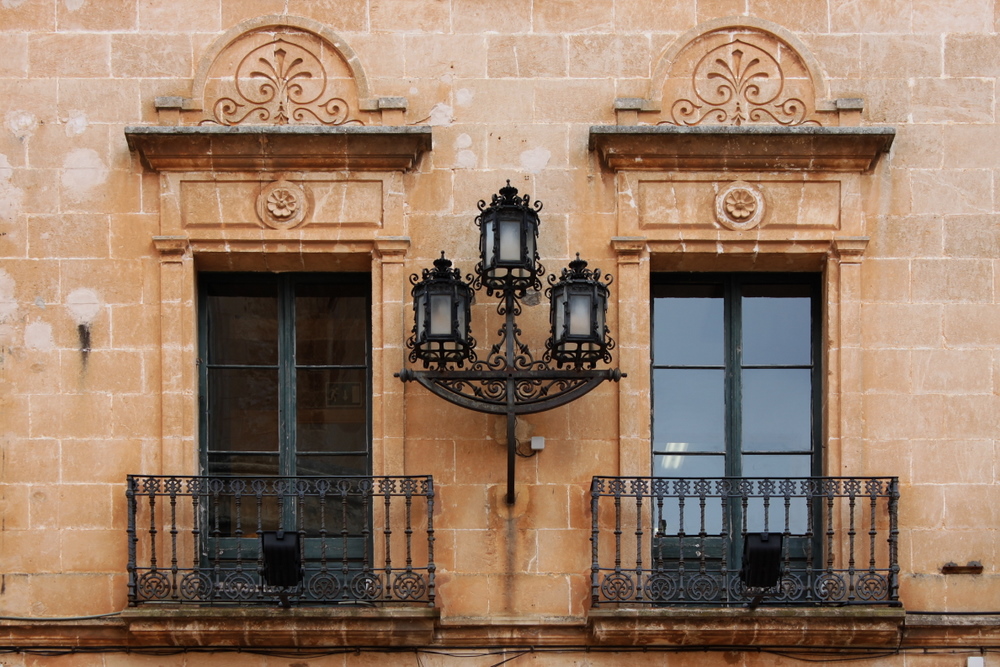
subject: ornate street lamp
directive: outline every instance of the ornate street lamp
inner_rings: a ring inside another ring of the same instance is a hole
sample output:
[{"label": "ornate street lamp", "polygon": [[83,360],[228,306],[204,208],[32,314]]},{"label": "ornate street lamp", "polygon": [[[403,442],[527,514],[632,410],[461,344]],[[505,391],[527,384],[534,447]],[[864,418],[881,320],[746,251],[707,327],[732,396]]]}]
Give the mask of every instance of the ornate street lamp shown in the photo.
[{"label": "ornate street lamp", "polygon": [[452,262],[445,258],[443,251],[442,256],[434,262],[434,269],[425,269],[420,280],[415,273],[411,277],[415,325],[407,346],[411,349],[410,362],[422,361],[425,369],[433,365],[443,369],[450,361],[462,367],[466,360],[474,358],[475,341],[470,335],[469,328],[471,304],[473,292],[469,285],[462,281],[460,271],[451,268]]},{"label": "ornate street lamp", "polygon": [[551,336],[548,349],[559,368],[568,363],[575,368],[587,367],[593,369],[597,361],[611,362],[610,350],[613,345],[605,322],[611,277],[607,276],[607,283],[601,283],[601,271],[587,269],[587,263],[577,255],[576,260],[572,261],[557,280],[554,275],[548,278],[549,283]]},{"label": "ornate street lamp", "polygon": [[[541,203],[519,195],[509,182],[489,204],[479,201],[480,261],[465,282],[444,256],[434,262],[435,268],[411,276],[415,321],[408,343],[410,363],[422,362],[424,371],[405,369],[396,375],[404,382],[415,381],[443,399],[474,411],[507,415],[508,474],[507,503],[514,504],[515,430],[516,416],[551,410],[581,397],[606,380],[617,381],[626,376],[618,369],[594,370],[598,360],[609,364],[614,343],[605,324],[610,278],[577,257],[559,277],[549,276],[547,294],[551,300],[550,322],[552,327],[542,360],[535,360],[528,347],[519,340],[521,331],[515,322],[528,289],[541,290],[540,276],[545,274],[536,250]],[[496,310],[506,321],[485,360],[477,360],[469,327],[472,292],[484,287],[488,295],[501,297]]]}]

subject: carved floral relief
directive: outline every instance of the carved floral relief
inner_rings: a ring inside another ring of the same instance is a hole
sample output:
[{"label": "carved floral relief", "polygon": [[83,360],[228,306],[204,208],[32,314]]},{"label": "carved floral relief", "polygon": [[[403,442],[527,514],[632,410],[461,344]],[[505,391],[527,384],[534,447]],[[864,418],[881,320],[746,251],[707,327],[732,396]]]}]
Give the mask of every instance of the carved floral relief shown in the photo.
[{"label": "carved floral relief", "polygon": [[728,184],[719,191],[715,199],[715,211],[717,222],[730,229],[739,231],[751,229],[758,226],[763,219],[765,211],[764,198],[759,188],[752,184],[742,181],[736,181]]},{"label": "carved floral relief", "polygon": [[294,124],[334,125],[363,123],[357,116],[357,95],[349,69],[335,52],[314,35],[299,31],[252,33],[230,45],[215,62],[206,84],[204,106],[206,115],[200,123],[228,125],[253,124],[283,125]]},{"label": "carved floral relief", "polygon": [[816,113],[814,85],[807,68],[795,52],[771,34],[747,29],[707,33],[680,50],[664,84],[662,104],[664,118],[659,124],[688,125],[742,125],[746,124],[821,125]]},{"label": "carved floral relief", "polygon": [[296,226],[305,220],[309,206],[309,199],[305,190],[299,185],[283,179],[279,179],[266,185],[261,191],[257,199],[256,208],[259,219],[266,225],[275,229],[288,229]]}]

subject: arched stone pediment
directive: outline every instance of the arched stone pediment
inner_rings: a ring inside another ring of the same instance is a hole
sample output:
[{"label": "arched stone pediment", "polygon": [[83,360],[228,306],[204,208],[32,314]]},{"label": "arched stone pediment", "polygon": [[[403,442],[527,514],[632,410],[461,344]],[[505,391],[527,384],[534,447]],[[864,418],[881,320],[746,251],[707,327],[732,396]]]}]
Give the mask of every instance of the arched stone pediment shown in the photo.
[{"label": "arched stone pediment", "polygon": [[652,80],[650,97],[642,110],[659,111],[659,118],[649,120],[654,123],[684,126],[713,125],[840,125],[833,103],[825,100],[826,90],[820,69],[806,48],[793,34],[770,22],[744,17],[708,22],[685,34],[660,57]]},{"label": "arched stone pediment", "polygon": [[398,108],[398,104],[384,104],[372,97],[367,78],[358,57],[344,40],[318,22],[309,19],[287,16],[265,16],[240,23],[215,40],[202,59],[192,85],[192,97],[179,103],[182,124],[217,125],[358,125],[379,124],[372,114],[383,108]]}]

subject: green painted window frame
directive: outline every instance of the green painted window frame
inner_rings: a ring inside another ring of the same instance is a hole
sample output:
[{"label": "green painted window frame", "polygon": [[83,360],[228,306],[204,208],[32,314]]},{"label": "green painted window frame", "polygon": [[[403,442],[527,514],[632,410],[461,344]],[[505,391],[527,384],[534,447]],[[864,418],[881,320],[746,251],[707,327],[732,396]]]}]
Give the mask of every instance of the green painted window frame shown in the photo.
[{"label": "green painted window frame", "polygon": [[[775,368],[810,368],[811,390],[810,404],[811,416],[809,448],[794,453],[810,455],[809,476],[822,476],[822,348],[821,344],[822,324],[821,275],[813,273],[659,273],[653,274],[651,284],[651,409],[651,451],[653,456],[677,453],[657,450],[655,439],[656,371],[680,368],[715,368],[724,371],[725,460],[725,477],[743,477],[742,423],[742,378],[745,370]],[[759,285],[781,285],[800,286],[810,298],[810,361],[809,365],[797,364],[743,365],[741,355],[742,319],[741,298],[748,288]],[[653,352],[656,348],[656,299],[674,286],[702,286],[721,288],[723,302],[723,324],[724,362],[718,365],[687,365],[658,363]]]},{"label": "green painted window frame", "polygon": [[[809,400],[810,421],[808,449],[786,453],[809,459],[807,475],[775,474],[774,479],[786,478],[816,477],[822,475],[822,287],[819,273],[752,273],[669,273],[653,274],[651,282],[651,454],[654,476],[668,479],[677,478],[697,479],[699,475],[656,475],[656,456],[676,456],[677,452],[657,450],[656,441],[656,373],[662,369],[722,370],[724,377],[724,448],[724,478],[744,478],[742,440],[742,376],[745,369],[809,367],[811,394]],[[744,364],[742,357],[742,297],[754,287],[761,286],[790,286],[792,291],[800,291],[809,297],[809,364]],[[700,290],[721,292],[723,303],[722,329],[723,359],[721,364],[657,364],[656,298],[671,293]],[[665,527],[658,520],[653,527],[656,547],[663,556],[698,560],[703,549],[704,555],[713,560],[720,558],[725,550],[729,562],[740,562],[743,542],[737,537],[744,519],[740,503],[733,497],[725,504],[727,517],[722,525],[728,525],[729,537],[711,531],[722,516],[709,520],[709,536],[702,543],[689,539],[681,555],[678,540],[671,532],[677,529],[679,517],[667,514]],[[683,513],[687,531],[696,531],[706,516],[696,517],[697,503],[691,502]],[[792,558],[801,558],[807,549],[804,538],[795,537],[789,545]],[[818,535],[818,526],[797,526],[806,534]],[[720,456],[717,452],[687,453],[686,456]],[[750,532],[763,530],[751,519]],[[706,479],[718,479],[720,475],[705,475]],[[817,505],[813,520],[820,516]]]},{"label": "green painted window frame", "polygon": [[[305,453],[323,457],[342,457],[356,464],[363,457],[363,469],[352,470],[343,476],[370,476],[372,472],[372,348],[371,278],[367,273],[225,273],[205,272],[198,275],[198,353],[200,434],[199,455],[201,474],[216,477],[315,476],[297,468],[297,459],[304,453],[299,449],[298,376],[301,371],[363,371],[364,387],[359,389],[364,405],[364,426],[363,447],[344,452],[319,450]],[[212,466],[211,454],[271,457],[271,453],[237,450],[231,446],[213,449],[211,411],[213,386],[210,381],[211,370],[277,370],[277,469],[259,473],[226,470],[224,466]],[[296,296],[303,287],[316,286],[363,300],[365,328],[362,363],[318,364],[297,363],[296,354]],[[276,302],[276,335],[277,357],[273,363],[222,363],[213,358],[213,324],[209,302],[213,291],[244,288],[273,291]],[[348,552],[358,556],[364,552],[361,534],[370,532],[370,506],[366,517],[359,507],[351,510],[350,539],[346,541]],[[231,557],[242,552],[245,558],[256,551],[257,539],[244,539],[239,546],[231,527],[222,526],[222,557]],[[318,527],[298,522],[296,514],[298,509],[290,499],[276,517],[284,530],[296,526],[308,537],[315,534]],[[232,509],[203,507],[205,525],[217,526],[218,517],[233,517]],[[318,557],[319,547],[315,540],[306,540],[306,557]],[[340,550],[339,546],[326,549],[327,556],[339,558]],[[247,534],[253,527],[245,526],[239,533]],[[245,500],[243,512],[253,504]],[[279,526],[265,526],[264,529],[275,529]]]},{"label": "green painted window frame", "polygon": [[[303,370],[322,370],[327,369],[360,370],[364,371],[366,404],[364,449],[345,453],[327,452],[328,456],[364,456],[367,460],[365,469],[357,474],[371,475],[372,433],[371,390],[372,382],[371,309],[371,283],[369,273],[202,273],[198,275],[199,291],[199,355],[200,462],[202,474],[217,474],[209,460],[209,454],[216,451],[234,451],[213,449],[211,438],[210,392],[214,391],[209,379],[210,370],[230,368],[267,368],[276,366],[278,373],[278,469],[274,474],[289,476],[300,474],[295,462],[299,434],[296,416],[298,373]],[[364,364],[296,364],[295,335],[295,297],[300,287],[312,285],[334,287],[351,296],[364,297],[366,324]],[[277,364],[219,364],[212,358],[210,342],[212,325],[207,305],[212,289],[218,287],[248,285],[275,289],[277,300]]]}]

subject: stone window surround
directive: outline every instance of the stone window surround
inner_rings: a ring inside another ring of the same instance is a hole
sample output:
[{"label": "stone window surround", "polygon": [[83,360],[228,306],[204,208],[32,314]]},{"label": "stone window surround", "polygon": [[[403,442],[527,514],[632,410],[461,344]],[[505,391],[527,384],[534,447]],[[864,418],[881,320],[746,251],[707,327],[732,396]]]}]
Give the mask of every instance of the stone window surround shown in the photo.
[{"label": "stone window surround", "polygon": [[[403,354],[405,281],[404,260],[410,242],[404,231],[402,173],[432,146],[430,127],[345,127],[285,126],[228,127],[160,126],[125,128],[129,145],[146,167],[160,173],[160,233],[152,241],[160,255],[161,403],[161,446],[148,474],[196,474],[198,467],[196,273],[202,270],[255,271],[370,271],[372,279],[372,445],[374,474],[404,474],[402,386],[392,377]],[[326,210],[314,205],[311,217],[286,228],[272,228],[254,214],[245,194],[284,180],[300,189],[333,188],[346,200],[360,188],[372,198],[372,213],[344,220],[343,206]]]},{"label": "stone window surround", "polygon": [[[856,473],[861,443],[860,300],[862,258],[869,239],[865,236],[866,194],[863,181],[895,137],[892,128],[822,127],[776,128],[764,126],[679,128],[674,126],[592,126],[590,148],[598,153],[603,166],[616,175],[618,235],[610,241],[618,262],[619,355],[621,367],[629,371],[630,382],[620,388],[620,475],[649,475],[650,420],[649,375],[650,342],[648,298],[652,271],[809,271],[823,274],[823,410],[822,443],[825,474],[836,475]],[[787,202],[773,201],[767,216],[778,223],[739,230],[705,218],[661,223],[654,218],[665,209],[647,203],[657,197],[676,204],[675,209],[694,210],[687,198],[709,199],[736,182],[751,190],[762,189],[780,193],[791,188],[802,200],[821,192],[820,208],[829,208],[820,225],[802,217],[801,208],[790,212]]]}]

